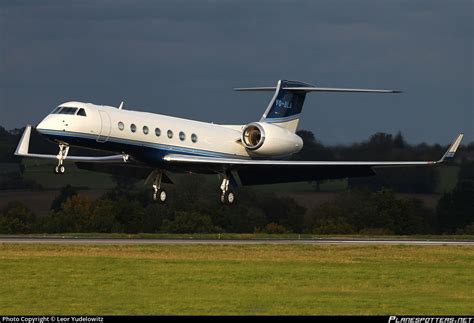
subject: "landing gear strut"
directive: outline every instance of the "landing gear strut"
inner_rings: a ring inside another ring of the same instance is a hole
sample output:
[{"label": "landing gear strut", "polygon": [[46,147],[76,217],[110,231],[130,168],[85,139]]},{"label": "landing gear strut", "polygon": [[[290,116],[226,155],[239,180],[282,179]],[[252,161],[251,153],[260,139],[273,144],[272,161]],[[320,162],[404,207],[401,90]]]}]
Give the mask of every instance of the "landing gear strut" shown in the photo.
[{"label": "landing gear strut", "polygon": [[220,187],[222,192],[221,195],[220,199],[222,204],[232,205],[235,201],[235,193],[229,188],[230,180],[228,175],[226,175],[222,182],[221,186]]},{"label": "landing gear strut", "polygon": [[68,146],[64,144],[59,144],[59,152],[57,156],[58,161],[58,165],[56,166],[54,170],[55,174],[64,174],[65,172],[65,167],[63,164],[63,163],[67,156],[69,151],[69,146]]},{"label": "landing gear strut", "polygon": [[167,198],[167,192],[163,189],[161,187],[162,176],[163,174],[162,172],[158,172],[155,176],[153,183],[153,194],[152,196],[154,201],[157,201],[161,203],[165,203]]}]

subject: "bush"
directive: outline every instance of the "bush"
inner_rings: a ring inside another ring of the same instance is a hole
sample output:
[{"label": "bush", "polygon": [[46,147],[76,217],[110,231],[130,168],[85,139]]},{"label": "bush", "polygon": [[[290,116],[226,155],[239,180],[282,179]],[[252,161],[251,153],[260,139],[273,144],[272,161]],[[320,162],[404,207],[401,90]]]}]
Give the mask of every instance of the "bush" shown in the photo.
[{"label": "bush", "polygon": [[465,235],[474,235],[474,222],[471,223],[467,225],[464,228],[456,230],[456,234]]},{"label": "bush", "polygon": [[460,181],[452,192],[445,193],[439,201],[437,206],[436,213],[438,231],[441,233],[454,233],[457,229],[461,229],[473,222],[474,222],[474,181]]},{"label": "bush", "polygon": [[34,231],[36,224],[36,216],[25,206],[21,202],[14,201],[7,204],[0,212],[0,233],[9,234],[19,234],[30,233]]},{"label": "bush", "polygon": [[286,233],[288,232],[286,228],[283,226],[272,222],[272,223],[267,224],[264,229],[264,232],[270,234],[281,234]]},{"label": "bush", "polygon": [[207,215],[200,214],[195,212],[177,212],[174,219],[171,221],[166,219],[163,224],[163,230],[167,232],[176,233],[208,233],[217,232],[221,231],[212,224],[211,218]]},{"label": "bush", "polygon": [[311,212],[306,219],[306,224],[308,231],[323,234],[346,233],[381,232],[401,234],[428,233],[432,231],[432,212],[428,209],[424,207],[421,201],[414,199],[398,199],[392,191],[384,189],[374,193],[368,190],[357,190],[340,194],[335,200],[325,203]]},{"label": "bush", "polygon": [[67,185],[60,190],[59,194],[53,201],[50,208],[51,210],[58,211],[60,210],[63,203],[73,196],[77,195],[78,191],[71,186],[72,185]]}]

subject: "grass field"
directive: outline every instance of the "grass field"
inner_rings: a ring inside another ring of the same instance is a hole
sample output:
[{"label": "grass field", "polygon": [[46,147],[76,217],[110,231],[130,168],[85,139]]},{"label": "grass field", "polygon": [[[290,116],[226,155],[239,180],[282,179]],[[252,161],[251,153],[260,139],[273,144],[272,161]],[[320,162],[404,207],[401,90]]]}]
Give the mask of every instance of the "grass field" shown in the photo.
[{"label": "grass field", "polygon": [[473,273],[474,263],[474,248],[450,246],[333,246],[287,245],[119,245],[109,246],[53,245],[29,245],[1,244],[0,249],[0,305],[2,315],[79,314],[270,314],[364,314],[473,315],[474,293]]}]

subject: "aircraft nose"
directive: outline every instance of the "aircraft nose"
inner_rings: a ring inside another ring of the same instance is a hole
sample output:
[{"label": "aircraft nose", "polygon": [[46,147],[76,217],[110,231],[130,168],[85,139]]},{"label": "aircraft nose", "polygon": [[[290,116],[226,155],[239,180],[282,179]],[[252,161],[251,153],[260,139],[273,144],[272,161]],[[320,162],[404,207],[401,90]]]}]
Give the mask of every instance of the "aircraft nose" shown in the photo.
[{"label": "aircraft nose", "polygon": [[38,132],[42,133],[46,130],[48,129],[48,117],[46,117],[39,123],[35,127]]}]

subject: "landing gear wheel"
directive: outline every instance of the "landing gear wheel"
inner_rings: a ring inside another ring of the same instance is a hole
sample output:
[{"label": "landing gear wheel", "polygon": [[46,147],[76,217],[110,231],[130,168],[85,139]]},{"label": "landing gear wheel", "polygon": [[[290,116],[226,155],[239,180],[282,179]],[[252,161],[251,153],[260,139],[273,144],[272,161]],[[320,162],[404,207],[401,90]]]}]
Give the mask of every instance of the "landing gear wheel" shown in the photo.
[{"label": "landing gear wheel", "polygon": [[235,193],[232,191],[226,191],[228,192],[224,192],[221,196],[221,203],[230,205],[234,203],[235,201]]},{"label": "landing gear wheel", "polygon": [[165,203],[167,199],[167,193],[164,189],[160,189],[155,192],[153,192],[153,200],[161,203]]},{"label": "landing gear wheel", "polygon": [[61,165],[57,166],[56,166],[54,170],[54,173],[57,174],[64,174],[65,172],[65,166]]}]

